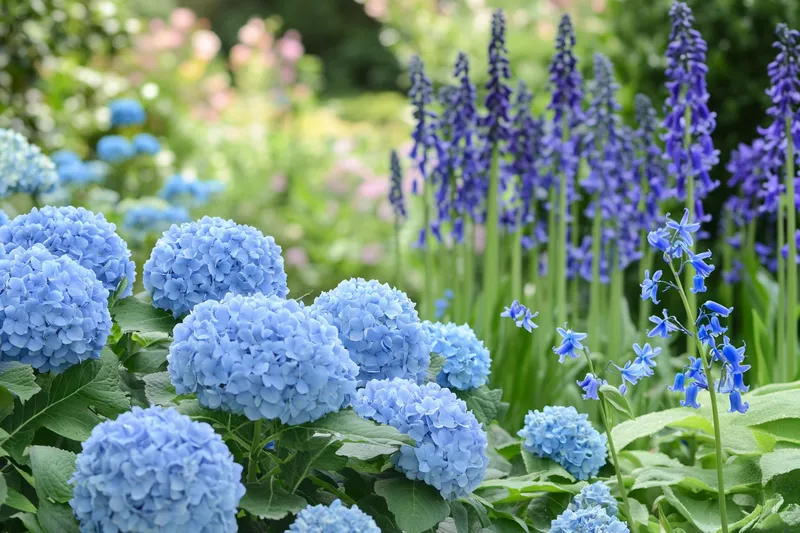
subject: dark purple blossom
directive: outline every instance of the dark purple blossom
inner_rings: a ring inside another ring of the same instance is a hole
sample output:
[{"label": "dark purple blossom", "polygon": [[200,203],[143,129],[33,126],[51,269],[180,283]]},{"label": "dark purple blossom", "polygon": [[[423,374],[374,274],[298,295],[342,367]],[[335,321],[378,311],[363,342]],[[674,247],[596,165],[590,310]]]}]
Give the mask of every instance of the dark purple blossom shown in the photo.
[{"label": "dark purple blossom", "polygon": [[390,171],[391,179],[389,197],[389,201],[393,209],[395,216],[398,221],[405,219],[407,215],[405,204],[404,194],[402,188],[402,171],[398,155],[396,151],[392,149],[390,159]]},{"label": "dark purple blossom", "polygon": [[[415,125],[412,133],[413,145],[410,156],[417,163],[420,174],[423,180],[428,180],[429,176],[428,164],[430,160],[430,152],[438,148],[437,131],[437,115],[430,107],[433,101],[433,88],[430,80],[425,74],[423,60],[417,56],[411,58],[410,68],[411,88],[409,94],[412,103]],[[413,190],[418,191],[418,186],[415,182]]]}]

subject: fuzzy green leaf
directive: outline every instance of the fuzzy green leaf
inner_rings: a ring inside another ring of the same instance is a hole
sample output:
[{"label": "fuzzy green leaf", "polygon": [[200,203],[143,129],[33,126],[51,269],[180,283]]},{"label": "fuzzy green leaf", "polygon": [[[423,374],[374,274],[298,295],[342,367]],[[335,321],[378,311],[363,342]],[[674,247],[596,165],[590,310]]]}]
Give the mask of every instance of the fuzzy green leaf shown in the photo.
[{"label": "fuzzy green leaf", "polygon": [[271,520],[279,520],[291,513],[295,514],[306,506],[306,502],[302,497],[290,493],[279,487],[273,477],[260,483],[251,483],[246,485],[246,493],[239,503],[239,507],[251,514],[260,518]]},{"label": "fuzzy green leaf", "polygon": [[111,310],[112,317],[119,326],[123,333],[167,333],[171,334],[178,321],[165,311],[153,307],[152,303],[138,295],[120,300]]},{"label": "fuzzy green leaf", "polygon": [[52,503],[47,500],[41,500],[39,505],[38,514],[38,520],[44,533],[80,533],[78,524],[69,505]]},{"label": "fuzzy green leaf", "polygon": [[762,455],[759,461],[762,473],[762,483],[765,485],[776,476],[800,469],[800,449],[781,449]]},{"label": "fuzzy green leaf", "polygon": [[18,398],[23,404],[35,394],[41,390],[35,379],[34,372],[32,367],[15,361],[0,363],[0,385],[6,388]]},{"label": "fuzzy green leaf", "polygon": [[389,510],[394,514],[398,527],[407,533],[421,533],[435,527],[449,516],[450,510],[449,505],[434,488],[421,482],[399,477],[381,480],[376,482],[374,488],[375,492],[386,500]]},{"label": "fuzzy green leaf", "polygon": [[40,499],[46,499],[58,503],[67,503],[72,497],[72,488],[69,484],[69,480],[75,469],[76,454],[68,451],[46,446],[31,446],[30,451],[30,458],[31,466],[36,485],[37,493]]},{"label": "fuzzy green leaf", "polygon": [[144,376],[143,380],[145,384],[145,394],[148,401],[157,405],[166,406],[176,406],[175,400],[177,395],[174,385],[171,383],[169,373],[165,371]]},{"label": "fuzzy green leaf", "polygon": [[499,389],[490,389],[484,385],[478,388],[465,391],[456,391],[458,397],[464,401],[467,405],[468,410],[472,411],[477,420],[487,428],[494,420],[500,420],[508,409],[508,404],[502,401],[503,390]]},{"label": "fuzzy green leaf", "polygon": [[635,420],[635,417],[629,404],[627,399],[617,388],[610,385],[602,385],[599,389],[600,394],[607,404],[610,404],[615,410],[624,415],[631,420]]},{"label": "fuzzy green leaf", "polygon": [[26,513],[36,513],[36,508],[24,495],[11,488],[7,488],[7,497],[4,503],[7,506]]}]

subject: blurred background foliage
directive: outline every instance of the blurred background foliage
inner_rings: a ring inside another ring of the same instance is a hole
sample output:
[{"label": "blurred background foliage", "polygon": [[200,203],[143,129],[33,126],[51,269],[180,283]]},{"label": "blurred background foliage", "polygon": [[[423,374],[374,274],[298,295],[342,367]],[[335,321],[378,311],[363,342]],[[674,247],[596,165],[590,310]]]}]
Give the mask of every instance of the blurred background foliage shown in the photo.
[{"label": "blurred background foliage", "polygon": [[[160,180],[177,173],[225,182],[225,193],[196,213],[230,217],[274,235],[285,251],[293,295],[318,292],[351,275],[389,279],[391,261],[385,261],[393,229],[386,200],[389,149],[407,150],[411,116],[404,95],[409,85],[405,68],[412,54],[421,54],[436,85],[449,83],[454,56],[460,49],[471,55],[477,83],[482,81],[491,11],[500,6],[508,14],[510,59],[515,76],[526,80],[536,91],[540,110],[546,100],[547,68],[560,11],[569,10],[576,24],[582,69],[589,78],[592,52],[601,49],[614,59],[623,89],[620,98],[629,116],[636,91],[663,102],[663,51],[668,37],[667,0],[264,0],[6,0],[0,3],[0,126],[18,129],[49,152],[66,147],[92,159],[97,140],[109,130],[107,102],[117,97],[141,99],[148,112],[147,130],[159,138],[163,148],[152,164]],[[719,113],[715,139],[724,163],[736,143],[752,139],[766,107],[767,65],[772,57],[773,28],[778,21],[800,22],[800,4],[793,0],[690,0],[709,47],[711,107]],[[413,292],[419,285],[418,269],[408,268],[404,285]],[[137,183],[135,195],[153,195],[158,181]],[[710,202],[712,213],[730,191],[722,186]],[[405,235],[409,243],[416,237],[412,220]],[[715,169],[724,184],[724,164]]]}]

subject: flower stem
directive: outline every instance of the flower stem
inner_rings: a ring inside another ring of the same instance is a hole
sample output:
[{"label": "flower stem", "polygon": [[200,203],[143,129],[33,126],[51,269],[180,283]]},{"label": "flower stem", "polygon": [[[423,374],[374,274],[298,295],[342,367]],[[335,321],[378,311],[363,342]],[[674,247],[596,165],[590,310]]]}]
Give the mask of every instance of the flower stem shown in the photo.
[{"label": "flower stem", "polygon": [[249,484],[257,481],[258,465],[257,460],[260,453],[260,448],[263,420],[259,419],[254,423],[253,434],[253,438],[249,455],[247,480]]},{"label": "flower stem", "polygon": [[601,313],[601,290],[602,288],[600,280],[600,257],[602,250],[602,228],[603,224],[601,211],[599,207],[599,200],[595,197],[595,210],[593,218],[592,235],[592,276],[590,288],[590,303],[589,334],[595,344],[595,351],[602,351],[602,345],[600,341],[599,327],[599,320]]},{"label": "flower stem", "polygon": [[520,227],[515,233],[513,237],[511,273],[511,292],[512,299],[524,300],[522,293],[522,228]]},{"label": "flower stem", "polygon": [[[694,176],[687,175],[686,192],[686,207],[689,212],[689,220],[694,221],[695,217],[695,187]],[[691,130],[692,112],[691,108],[687,103],[684,114],[684,149],[687,154],[687,159],[690,150],[692,138]],[[691,309],[696,309],[697,305],[695,293],[690,293],[684,296],[688,297],[688,304]],[[692,282],[692,276],[688,268],[685,273],[687,286],[691,286]],[[687,341],[687,352],[689,356],[693,355],[692,341]],[[693,243],[689,250],[694,253],[695,247]]]},{"label": "flower stem", "polygon": [[434,281],[432,243],[432,237],[430,229],[430,210],[432,203],[432,197],[433,189],[431,181],[426,181],[423,185],[424,189],[423,194],[423,201],[424,211],[423,215],[424,233],[424,246],[423,250],[424,258],[424,284],[425,292],[423,300],[422,313],[422,319],[432,319],[433,315],[432,306],[435,298],[433,285]]},{"label": "flower stem", "polygon": [[797,224],[796,220],[795,189],[794,143],[791,130],[792,118],[787,116],[786,121],[787,153],[786,158],[786,190],[787,234],[789,253],[786,261],[787,269],[787,337],[788,343],[786,348],[788,365],[787,381],[793,381],[797,375],[797,359],[796,354],[797,332],[797,268],[796,259],[797,255],[796,234]]},{"label": "flower stem", "polygon": [[401,272],[402,268],[401,246],[400,231],[400,221],[398,216],[395,219],[395,240],[394,238],[395,252],[394,257],[395,261],[394,282],[396,286],[400,285]]},{"label": "flower stem", "polygon": [[492,148],[487,203],[486,236],[486,244],[484,257],[482,323],[482,329],[481,333],[484,341],[487,345],[491,345],[491,339],[492,335],[491,326],[494,314],[498,288],[499,266],[499,230],[498,207],[499,169],[499,155],[497,143]]},{"label": "flower stem", "polygon": [[464,257],[464,288],[462,298],[462,321],[467,322],[471,321],[473,299],[474,283],[474,248],[475,244],[474,231],[474,225],[471,218],[467,217],[465,221],[465,235],[463,247]]},{"label": "flower stem", "polygon": [[778,283],[779,287],[778,296],[777,330],[776,353],[780,375],[779,377],[780,381],[790,381],[788,374],[788,362],[786,359],[787,352],[786,333],[786,326],[788,319],[786,312],[786,295],[787,291],[786,280],[786,264],[782,255],[782,248],[785,242],[784,223],[784,205],[783,198],[779,197],[778,201],[777,222],[777,261]]},{"label": "flower stem", "polygon": [[718,488],[719,507],[721,517],[722,533],[728,533],[727,515],[723,469],[723,455],[719,420],[717,400],[713,377],[710,371],[710,366],[697,334],[695,313],[691,307],[682,283],[671,261],[669,261],[670,268],[676,281],[677,287],[687,315],[690,332],[696,346],[709,385],[708,389],[711,403],[714,431]]},{"label": "flower stem", "polygon": [[[640,270],[638,280],[642,281],[645,277],[645,272],[652,269],[653,259],[653,253],[652,249],[649,245],[647,238],[649,233],[648,228],[643,227],[640,236],[640,249],[644,252],[640,262]],[[647,197],[649,193],[649,182],[647,178],[646,163],[643,162],[641,169],[640,196],[638,206],[638,212],[644,216],[647,205]],[[650,299],[640,301],[638,323],[638,332],[642,337],[641,342],[646,342],[646,334],[647,322],[650,312]],[[647,159],[643,157],[643,161]]]},{"label": "flower stem", "polygon": [[622,346],[622,321],[621,316],[622,312],[621,308],[622,298],[622,279],[623,275],[622,271],[619,267],[618,248],[614,245],[612,250],[611,259],[609,266],[611,270],[611,281],[609,289],[610,296],[609,307],[609,326],[608,335],[609,339],[607,353],[615,354],[619,354],[623,353]]},{"label": "flower stem", "polygon": [[567,250],[568,246],[567,239],[567,175],[566,170],[561,174],[559,191],[558,212],[558,238],[557,242],[558,250],[558,264],[554,271],[557,275],[556,284],[556,296],[553,303],[556,307],[557,313],[556,324],[561,325],[567,321],[567,300],[566,296],[567,274]]}]

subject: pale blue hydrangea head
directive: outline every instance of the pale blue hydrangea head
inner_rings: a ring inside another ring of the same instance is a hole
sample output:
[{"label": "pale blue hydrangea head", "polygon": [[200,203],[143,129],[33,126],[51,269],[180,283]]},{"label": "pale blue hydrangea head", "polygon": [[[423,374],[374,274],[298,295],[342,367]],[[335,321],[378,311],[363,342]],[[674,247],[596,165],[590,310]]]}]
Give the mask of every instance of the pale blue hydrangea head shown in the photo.
[{"label": "pale blue hydrangea head", "polygon": [[259,293],[284,297],[288,294],[287,279],[280,247],[271,236],[265,236],[255,228],[215,217],[204,217],[200,220],[170,227],[157,242],[148,261],[144,264],[144,287],[151,293],[154,306],[171,312],[176,318],[186,314],[196,305],[207,300],[220,300],[228,293],[249,295]]},{"label": "pale blue hydrangea head", "polygon": [[9,222],[9,218],[7,214],[2,210],[0,210],[0,226],[4,225]]},{"label": "pale blue hydrangea head", "polygon": [[359,387],[374,379],[395,378],[407,378],[422,384],[430,363],[430,342],[415,309],[415,305],[404,292],[374,280],[367,281],[361,278],[353,278],[341,282],[337,287],[317,297],[313,306],[328,317],[330,322],[339,329],[339,335],[352,360],[359,366]]},{"label": "pale blue hydrangea head", "polygon": [[49,157],[42,153],[38,146],[31,144],[24,136],[12,130],[0,128],[0,198],[16,193],[31,194],[47,193],[53,189],[58,181],[58,177],[55,165]]},{"label": "pale blue hydrangea head", "polygon": [[98,358],[110,332],[112,324],[108,308],[108,292],[98,280],[92,271],[84,268],[67,256],[54,256],[40,243],[27,248],[14,248],[0,255],[0,361],[18,361],[32,366],[39,371],[59,373],[85,360]]},{"label": "pale blue hydrangea head", "polygon": [[146,113],[141,103],[134,99],[121,98],[109,102],[109,109],[111,113],[111,126],[114,127],[122,126],[139,125],[144,123],[146,119]]},{"label": "pale blue hydrangea head", "polygon": [[148,155],[155,155],[159,153],[161,149],[160,143],[156,137],[148,133],[140,133],[133,137],[132,143],[137,154]]},{"label": "pale blue hydrangea head", "polygon": [[587,485],[582,488],[578,495],[575,496],[569,506],[569,510],[576,511],[583,509],[587,509],[596,506],[604,508],[609,516],[618,516],[618,502],[613,496],[610,489],[605,483],[599,481],[592,484]]},{"label": "pale blue hydrangea head", "polygon": [[136,154],[136,150],[134,146],[129,140],[122,136],[118,135],[106,135],[99,140],[96,147],[97,157],[103,161],[113,164],[123,163],[133,158]]},{"label": "pale blue hydrangea head", "polygon": [[296,533],[381,533],[373,518],[362,511],[355,505],[349,508],[345,507],[338,498],[329,506],[322,505],[308,506],[297,514],[296,519],[287,530]]},{"label": "pale blue hydrangea head", "polygon": [[120,297],[126,297],[132,294],[136,274],[134,262],[130,259],[131,254],[125,241],[117,235],[115,225],[107,221],[102,213],[96,214],[81,207],[57,207],[47,206],[40,209],[34,208],[30,213],[19,216],[0,228],[0,243],[8,250],[19,247],[27,248],[36,243],[42,243],[53,255],[66,255],[84,267],[93,271],[98,279],[108,291],[114,292],[125,279],[126,286]]},{"label": "pale blue hydrangea head", "polygon": [[594,506],[588,508],[576,510],[568,509],[551,522],[551,526],[550,533],[629,533],[629,529],[626,523],[622,522],[617,518],[608,514],[606,510],[598,506]]},{"label": "pale blue hydrangea head", "polygon": [[229,295],[220,302],[208,301],[195,306],[191,313],[174,329],[174,338],[168,358],[170,378],[179,394],[196,393],[202,406],[245,415],[251,420],[268,419],[294,425],[315,420],[349,405],[356,389],[357,367],[349,358],[333,326],[317,313],[293,300],[258,294],[252,296]]},{"label": "pale blue hydrangea head", "polygon": [[525,425],[517,434],[524,439],[523,446],[525,450],[539,457],[547,457],[558,463],[579,480],[585,480],[596,475],[606,462],[607,450],[607,437],[601,434],[591,425],[586,414],[579,414],[574,407],[547,406],[541,411],[529,411],[525,418]]},{"label": "pale blue hydrangea head", "polygon": [[487,450],[487,435],[463,401],[459,400],[451,391],[434,383],[419,385],[412,381],[404,379],[369,381],[365,388],[359,390],[354,401],[354,409],[361,416],[383,424],[388,424],[415,439],[416,446],[403,445],[398,453],[392,458],[396,468],[410,479],[422,481],[438,489],[445,499],[455,499],[468,496],[482,482],[488,463]]},{"label": "pale blue hydrangea head", "polygon": [[123,221],[123,226],[127,231],[131,232],[136,239],[142,240],[149,234],[162,232],[169,228],[172,224],[180,224],[190,221],[190,215],[187,209],[181,206],[165,205],[155,205],[143,204],[132,207],[126,211]]},{"label": "pale blue hydrangea head", "polygon": [[81,162],[82,160],[80,156],[75,152],[71,150],[64,149],[51,153],[50,157],[53,162],[57,167],[74,163]]},{"label": "pale blue hydrangea head", "polygon": [[207,423],[194,421],[172,409],[155,406],[145,409],[135,406],[115,420],[102,422],[93,429],[76,460],[76,469],[69,482],[73,485],[73,497],[69,502],[79,522],[82,533],[126,532],[131,533],[234,533],[238,531],[236,519],[238,502],[246,491],[240,480],[243,468],[236,462],[220,436]]},{"label": "pale blue hydrangea head", "polygon": [[451,323],[444,324],[425,321],[423,323],[431,343],[431,352],[443,356],[445,360],[442,369],[438,374],[436,380],[439,385],[453,389],[466,390],[479,387],[487,383],[490,372],[491,360],[489,351],[468,324],[458,325]]},{"label": "pale blue hydrangea head", "polygon": [[193,207],[201,206],[205,204],[215,195],[219,193],[225,188],[221,182],[213,180],[202,180],[192,179],[181,174],[175,174],[167,179],[159,193],[160,197],[171,203]]}]

